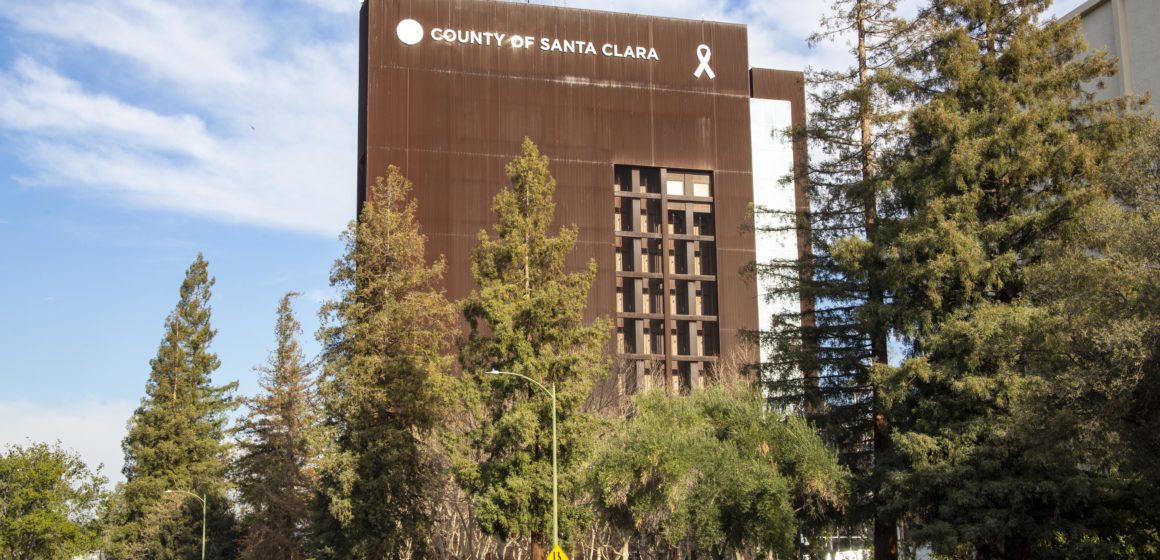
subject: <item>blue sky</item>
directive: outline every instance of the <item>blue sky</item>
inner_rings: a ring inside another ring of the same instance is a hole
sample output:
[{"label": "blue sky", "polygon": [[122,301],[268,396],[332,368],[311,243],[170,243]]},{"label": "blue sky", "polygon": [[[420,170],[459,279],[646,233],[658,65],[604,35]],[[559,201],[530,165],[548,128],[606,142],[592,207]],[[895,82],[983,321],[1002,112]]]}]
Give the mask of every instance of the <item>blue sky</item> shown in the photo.
[{"label": "blue sky", "polygon": [[[329,268],[342,249],[337,236],[354,213],[358,0],[6,0],[0,5],[0,309],[0,444],[59,439],[116,480],[120,478],[120,442],[128,418],[139,399],[184,270],[201,251],[217,281],[213,298],[216,351],[222,359],[217,382],[239,381],[242,395],[256,390],[254,367],[262,363],[273,340],[274,309],[283,292],[303,292],[296,305],[311,356],[318,304],[330,295]],[[781,0],[569,0],[559,5],[749,23],[752,65],[777,68],[825,67],[841,62],[843,44],[806,48],[805,40],[830,0]],[[1063,14],[1081,1],[1069,0],[1052,11]]]}]

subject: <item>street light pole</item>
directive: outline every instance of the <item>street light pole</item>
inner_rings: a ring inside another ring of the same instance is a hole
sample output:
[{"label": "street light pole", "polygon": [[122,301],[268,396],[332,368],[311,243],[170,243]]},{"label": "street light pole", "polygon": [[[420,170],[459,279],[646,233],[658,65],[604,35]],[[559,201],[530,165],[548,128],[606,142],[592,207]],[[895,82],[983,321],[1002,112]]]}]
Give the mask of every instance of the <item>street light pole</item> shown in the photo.
[{"label": "street light pole", "polygon": [[202,504],[203,515],[202,524],[201,557],[201,560],[205,560],[206,542],[206,519],[207,507],[206,498],[185,490],[167,490],[164,492],[168,494],[177,493],[182,493],[193,497],[199,500]]},{"label": "street light pole", "polygon": [[486,374],[499,375],[508,375],[523,378],[547,393],[551,397],[552,417],[552,485],[553,533],[553,548],[558,546],[559,527],[558,522],[558,478],[557,455],[557,419],[556,386],[553,381],[550,389],[533,378],[517,373],[497,370],[493,368]]}]

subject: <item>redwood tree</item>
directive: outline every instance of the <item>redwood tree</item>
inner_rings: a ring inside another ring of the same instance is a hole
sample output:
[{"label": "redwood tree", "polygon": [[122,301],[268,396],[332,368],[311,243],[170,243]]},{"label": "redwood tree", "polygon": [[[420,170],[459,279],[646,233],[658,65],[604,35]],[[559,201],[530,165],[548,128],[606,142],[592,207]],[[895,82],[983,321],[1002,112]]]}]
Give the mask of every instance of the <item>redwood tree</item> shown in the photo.
[{"label": "redwood tree", "polygon": [[128,433],[123,441],[125,482],[119,487],[112,516],[112,552],[116,558],[185,558],[198,554],[201,545],[202,503],[174,491],[188,491],[206,497],[210,538],[206,558],[231,558],[234,554],[235,522],[227,493],[228,447],[225,441],[227,414],[237,405],[233,395],[237,382],[216,386],[211,378],[221,362],[209,348],[217,331],[211,327],[210,295],[215,280],[208,275],[208,264],[200,253],[185,273],[177,305],[165,322],[165,333],[155,358],[150,361],[151,370],[141,403],[129,420]]},{"label": "redwood tree", "polygon": [[312,371],[301,350],[298,340],[302,330],[292,311],[292,298],[299,294],[293,292],[284,295],[278,308],[275,331],[276,345],[265,366],[261,367],[260,394],[246,401],[248,413],[236,430],[240,454],[234,466],[239,496],[247,514],[243,521],[242,558],[281,558],[299,560],[310,557],[311,539],[309,503],[314,489],[317,445],[316,425],[318,419]]}]

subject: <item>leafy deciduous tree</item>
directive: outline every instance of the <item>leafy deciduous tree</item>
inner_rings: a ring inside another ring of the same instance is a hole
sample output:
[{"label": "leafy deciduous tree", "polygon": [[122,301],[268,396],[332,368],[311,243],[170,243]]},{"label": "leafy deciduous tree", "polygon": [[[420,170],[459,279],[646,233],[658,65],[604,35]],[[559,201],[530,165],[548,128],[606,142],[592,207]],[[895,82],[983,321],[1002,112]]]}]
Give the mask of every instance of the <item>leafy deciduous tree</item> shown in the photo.
[{"label": "leafy deciduous tree", "polygon": [[0,456],[0,558],[7,560],[29,559],[66,560],[97,549],[100,544],[101,525],[100,512],[105,496],[104,486],[107,481],[99,472],[90,470],[76,454],[45,443],[34,443],[26,446],[9,446]]},{"label": "leafy deciduous tree", "polygon": [[657,389],[636,397],[634,413],[622,424],[619,432],[602,446],[592,473],[600,504],[613,521],[624,530],[641,536],[652,548],[645,556],[658,558],[672,550],[724,559],[728,553],[771,554],[789,558],[795,550],[799,515],[804,517],[843,505],[847,498],[848,474],[811,425],[800,416],[781,417],[768,413],[760,392],[750,388],[713,387],[687,396],[670,396]]}]

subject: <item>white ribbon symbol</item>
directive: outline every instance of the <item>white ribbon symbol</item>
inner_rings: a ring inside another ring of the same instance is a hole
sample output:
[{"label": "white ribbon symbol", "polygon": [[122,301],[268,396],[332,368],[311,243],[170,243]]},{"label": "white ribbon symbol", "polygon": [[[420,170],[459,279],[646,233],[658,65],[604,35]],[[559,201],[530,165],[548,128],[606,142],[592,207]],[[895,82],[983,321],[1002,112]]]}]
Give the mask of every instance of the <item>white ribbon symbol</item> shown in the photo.
[{"label": "white ribbon symbol", "polygon": [[709,65],[709,63],[711,56],[711,49],[706,45],[702,44],[697,47],[697,56],[700,62],[700,64],[693,75],[700,79],[703,73],[708,75],[709,79],[715,79],[715,74]]}]

